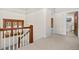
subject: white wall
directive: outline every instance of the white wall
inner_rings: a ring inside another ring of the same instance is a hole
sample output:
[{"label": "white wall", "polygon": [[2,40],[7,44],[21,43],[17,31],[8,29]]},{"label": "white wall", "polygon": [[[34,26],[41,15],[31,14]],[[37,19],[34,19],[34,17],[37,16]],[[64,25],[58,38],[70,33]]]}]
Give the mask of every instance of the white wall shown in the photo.
[{"label": "white wall", "polygon": [[50,9],[41,9],[41,10],[27,14],[26,19],[26,21],[28,24],[32,24],[34,26],[33,30],[34,28],[34,40],[36,40],[42,38],[48,37],[51,33],[50,23],[51,11],[48,10]]},{"label": "white wall", "polygon": [[46,25],[45,23],[46,27],[46,37],[50,36],[51,34],[51,16],[52,18],[51,14],[51,10],[50,9],[46,9],[46,20],[45,18],[46,22]]},{"label": "white wall", "polygon": [[[70,12],[77,11],[79,10],[79,9],[73,8],[68,8],[70,9],[66,8],[60,8],[56,9],[55,13],[56,12],[54,16],[55,16],[54,21],[54,32],[58,34],[62,34],[66,35],[66,17],[67,15],[66,14]],[[78,27],[78,38],[79,36],[79,26]],[[79,18],[78,21],[79,22]],[[79,25],[79,23],[77,24]]]},{"label": "white wall", "polygon": [[[21,11],[21,14],[20,12],[16,12],[18,11],[20,10],[15,9],[18,10],[16,11],[13,11],[10,9],[11,10],[7,9],[9,10],[5,9],[0,9],[0,18],[7,18],[18,19],[25,19],[25,13],[24,15]],[[0,20],[1,20],[2,19],[0,19]]]},{"label": "white wall", "polygon": [[44,31],[44,14],[43,10],[38,10],[40,11],[33,12],[26,15],[26,20],[27,24],[32,24],[33,25],[34,35],[34,40],[40,39],[40,38],[44,37],[45,32]]},{"label": "white wall", "polygon": [[64,13],[57,13],[59,14],[55,14],[54,23],[54,29],[55,33],[59,34],[66,35],[66,18]]},{"label": "white wall", "polygon": [[[78,9],[75,8],[58,8],[58,9],[56,8],[55,10],[54,9],[46,9],[44,8],[44,9],[37,12],[37,11],[33,13],[28,14],[26,18],[28,21],[25,21],[28,22],[30,24],[31,23],[31,24],[34,24],[34,28],[38,27],[38,29],[35,29],[34,32],[35,33],[35,30],[38,34],[34,34],[34,37],[37,37],[37,39],[41,37],[46,37],[49,36],[51,34],[51,28],[50,28],[50,19],[51,17],[54,17],[54,28],[53,28],[53,32],[57,33],[58,34],[66,35],[66,17],[68,12],[69,13],[69,12],[78,11]],[[39,28],[39,32],[37,32]],[[79,30],[79,27],[78,30]],[[39,34],[39,37],[38,37]],[[41,23],[41,24],[40,23]],[[39,25],[40,24],[40,25]],[[41,29],[40,28],[41,28]]]}]

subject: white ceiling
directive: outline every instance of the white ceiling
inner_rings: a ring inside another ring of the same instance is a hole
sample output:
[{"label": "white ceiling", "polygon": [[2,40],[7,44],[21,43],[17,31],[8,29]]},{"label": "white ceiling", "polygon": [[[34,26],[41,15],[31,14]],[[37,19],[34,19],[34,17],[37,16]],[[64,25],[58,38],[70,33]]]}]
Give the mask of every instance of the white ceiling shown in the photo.
[{"label": "white ceiling", "polygon": [[17,10],[26,14],[36,11],[40,10],[41,9],[43,8],[18,8],[15,10]]},{"label": "white ceiling", "polygon": [[37,11],[42,9],[44,8],[26,8],[25,10],[26,14]]},{"label": "white ceiling", "polygon": [[9,11],[16,12],[20,13],[25,14],[32,12],[37,11],[43,8],[0,8],[0,10],[4,10]]},{"label": "white ceiling", "polygon": [[76,10],[78,8],[55,8],[55,12],[57,13],[67,11],[72,10]]},{"label": "white ceiling", "polygon": [[[26,14],[37,11],[42,9],[44,8],[11,8],[11,10],[18,12],[20,12]],[[50,10],[48,11],[51,11],[51,15],[55,14],[56,13],[62,12],[70,10],[74,10],[78,8],[46,8]]]},{"label": "white ceiling", "polygon": [[[26,14],[36,11],[43,9],[44,8],[0,8],[0,10],[4,10],[16,12]],[[51,13],[51,14],[61,12],[69,10],[73,10],[77,8],[47,8],[50,9]]]}]

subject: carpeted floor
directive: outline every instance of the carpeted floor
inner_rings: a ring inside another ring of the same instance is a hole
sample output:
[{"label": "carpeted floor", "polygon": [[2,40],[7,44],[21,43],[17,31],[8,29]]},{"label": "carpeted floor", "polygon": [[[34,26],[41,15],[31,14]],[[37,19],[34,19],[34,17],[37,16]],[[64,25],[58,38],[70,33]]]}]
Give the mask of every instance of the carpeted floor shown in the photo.
[{"label": "carpeted floor", "polygon": [[78,50],[79,48],[79,38],[78,38],[75,36],[70,35],[72,36],[66,36],[62,35],[52,34],[50,37],[43,39],[38,40],[34,42],[34,43],[27,46],[23,47],[17,50]]}]

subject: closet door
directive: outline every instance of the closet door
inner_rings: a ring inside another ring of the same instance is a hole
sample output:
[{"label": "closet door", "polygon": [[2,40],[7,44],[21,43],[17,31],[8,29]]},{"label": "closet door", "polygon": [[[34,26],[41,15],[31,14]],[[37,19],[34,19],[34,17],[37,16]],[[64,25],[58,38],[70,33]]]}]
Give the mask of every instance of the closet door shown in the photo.
[{"label": "closet door", "polygon": [[74,31],[75,35],[79,36],[78,35],[78,12],[75,12],[74,17]]}]

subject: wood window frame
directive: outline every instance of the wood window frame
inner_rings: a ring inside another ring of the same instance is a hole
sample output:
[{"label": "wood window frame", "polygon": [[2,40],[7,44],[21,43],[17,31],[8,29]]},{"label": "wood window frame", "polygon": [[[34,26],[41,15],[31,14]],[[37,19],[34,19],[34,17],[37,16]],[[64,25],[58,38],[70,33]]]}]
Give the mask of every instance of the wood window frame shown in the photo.
[{"label": "wood window frame", "polygon": [[[14,28],[14,21],[16,24],[17,28],[19,28],[19,26],[24,27],[24,20],[20,20],[12,19],[3,19],[3,27],[4,29],[7,28],[6,23],[10,22],[11,24],[10,28],[12,28],[10,29]],[[10,36],[13,36],[13,30],[11,30]],[[4,30],[3,32],[3,39],[4,37]],[[23,34],[23,30],[22,28],[22,32]],[[6,35],[6,37],[8,36],[10,35]],[[19,24],[20,23],[22,24]],[[19,32],[18,33],[19,35]],[[15,35],[16,35],[16,34],[15,33]]]}]

